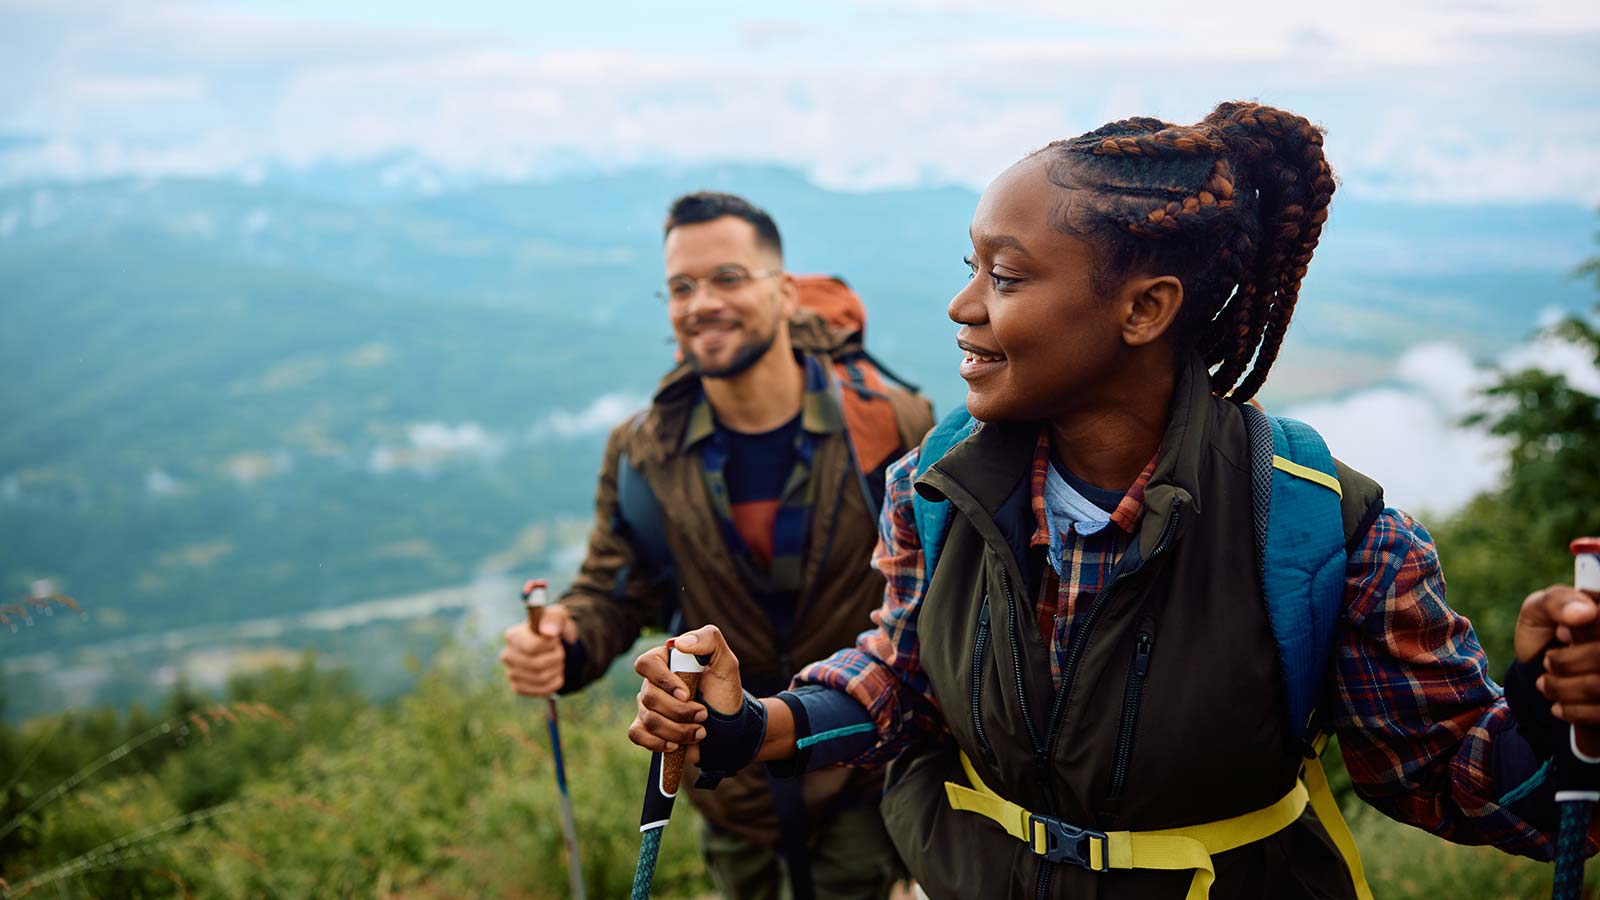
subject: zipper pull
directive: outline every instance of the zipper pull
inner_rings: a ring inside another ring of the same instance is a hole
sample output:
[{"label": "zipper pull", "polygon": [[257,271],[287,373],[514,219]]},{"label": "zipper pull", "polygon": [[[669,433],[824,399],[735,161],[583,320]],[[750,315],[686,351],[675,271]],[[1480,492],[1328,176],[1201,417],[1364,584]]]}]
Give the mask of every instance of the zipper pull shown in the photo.
[{"label": "zipper pull", "polygon": [[1142,678],[1147,674],[1153,642],[1152,637],[1146,633],[1139,633],[1138,638],[1134,663],[1134,672]]}]

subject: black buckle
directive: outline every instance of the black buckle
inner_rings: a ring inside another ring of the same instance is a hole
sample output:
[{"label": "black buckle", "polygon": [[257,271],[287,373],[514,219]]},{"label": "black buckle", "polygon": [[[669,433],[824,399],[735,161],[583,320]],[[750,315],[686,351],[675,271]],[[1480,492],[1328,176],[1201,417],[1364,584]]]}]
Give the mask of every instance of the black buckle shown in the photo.
[{"label": "black buckle", "polygon": [[[1046,853],[1038,853],[1036,840],[1030,840],[1030,848],[1052,863],[1072,863],[1090,871],[1104,872],[1110,869],[1105,832],[1076,827],[1054,818],[1030,813],[1029,822],[1030,839],[1038,834],[1038,828],[1042,825],[1046,838]],[[1091,842],[1094,838],[1101,840],[1101,867],[1095,867],[1091,861]]]}]

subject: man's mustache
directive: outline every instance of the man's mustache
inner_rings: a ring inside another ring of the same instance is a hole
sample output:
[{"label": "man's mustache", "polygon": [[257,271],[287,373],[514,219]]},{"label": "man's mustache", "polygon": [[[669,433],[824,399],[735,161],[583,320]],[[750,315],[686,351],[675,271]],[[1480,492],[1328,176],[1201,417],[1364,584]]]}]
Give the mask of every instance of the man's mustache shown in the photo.
[{"label": "man's mustache", "polygon": [[730,326],[738,326],[742,324],[738,317],[726,315],[697,315],[683,321],[683,331],[692,333],[704,328]]}]

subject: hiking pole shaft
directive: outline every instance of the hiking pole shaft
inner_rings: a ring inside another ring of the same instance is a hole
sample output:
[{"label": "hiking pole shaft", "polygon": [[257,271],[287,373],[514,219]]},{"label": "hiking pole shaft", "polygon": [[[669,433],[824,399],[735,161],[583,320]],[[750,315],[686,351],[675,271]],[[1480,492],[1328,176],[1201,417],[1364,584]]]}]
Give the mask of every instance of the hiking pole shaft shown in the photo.
[{"label": "hiking pole shaft", "polygon": [[[649,900],[662,834],[668,821],[681,780],[686,748],[680,745],[676,750],[653,753],[641,816],[641,846],[630,900]],[[704,667],[694,656],[677,650],[670,639],[666,642],[669,653],[669,666],[684,682],[692,698],[696,693]]]},{"label": "hiking pole shaft", "polygon": [[[1557,749],[1567,770],[1555,798],[1560,812],[1552,900],[1579,900],[1582,890],[1586,842],[1595,802],[1600,801],[1600,764],[1595,761],[1600,753],[1595,729],[1570,726],[1568,746]],[[1600,538],[1581,538],[1572,542],[1571,549],[1575,558],[1575,587],[1586,592],[1600,592]]]},{"label": "hiking pole shaft", "polygon": [[[555,696],[547,697],[546,719],[552,748],[555,773],[558,789],[567,862],[569,873],[571,896],[575,900],[586,900],[577,840],[576,824],[564,766],[564,756],[560,738],[558,712]],[[543,580],[531,580],[524,585],[523,593],[530,630],[537,634],[544,608],[547,585]]]}]

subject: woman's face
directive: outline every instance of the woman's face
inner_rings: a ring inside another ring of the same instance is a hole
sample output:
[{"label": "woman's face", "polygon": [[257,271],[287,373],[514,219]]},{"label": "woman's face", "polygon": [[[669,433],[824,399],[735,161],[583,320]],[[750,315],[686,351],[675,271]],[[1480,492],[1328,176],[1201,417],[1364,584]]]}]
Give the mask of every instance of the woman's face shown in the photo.
[{"label": "woman's face", "polygon": [[1047,176],[1050,160],[1040,155],[1019,162],[996,179],[981,198],[970,227],[972,280],[949,302],[949,317],[961,325],[956,340],[964,355],[959,372],[969,385],[967,404],[972,415],[983,421],[1052,419],[1077,408],[1093,406],[1103,382],[1111,374],[1124,346],[1119,302],[1097,298],[1092,283],[1094,253],[1089,243],[1058,232],[1051,224],[1076,193],[1053,184]]}]

